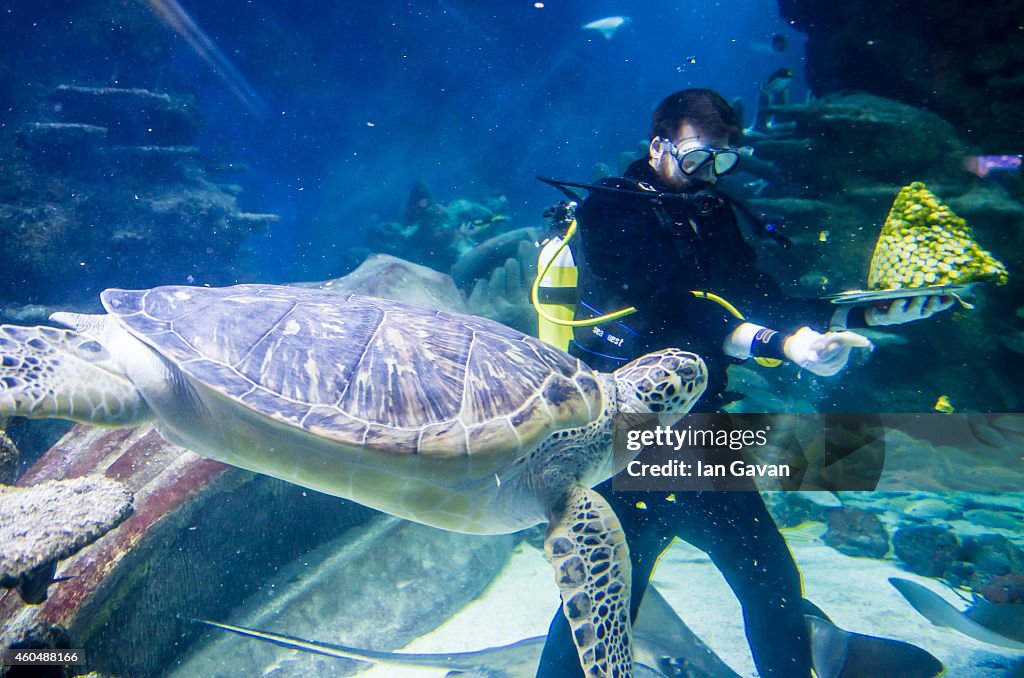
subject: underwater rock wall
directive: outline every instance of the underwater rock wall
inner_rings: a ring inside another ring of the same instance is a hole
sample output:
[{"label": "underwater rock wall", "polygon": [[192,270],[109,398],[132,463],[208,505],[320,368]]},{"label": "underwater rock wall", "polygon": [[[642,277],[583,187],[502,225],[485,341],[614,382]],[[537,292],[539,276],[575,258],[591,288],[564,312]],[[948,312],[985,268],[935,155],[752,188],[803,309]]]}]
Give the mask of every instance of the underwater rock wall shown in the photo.
[{"label": "underwater rock wall", "polygon": [[1019,27],[1024,4],[1018,0],[996,3],[972,3],[961,0],[899,0],[895,2],[873,2],[866,0],[833,3],[814,0],[778,0],[781,16],[807,35],[807,82],[818,96],[845,89],[861,90],[932,110],[956,125],[966,141],[986,153],[1019,153],[1024,121],[1024,46]]},{"label": "underwater rock wall", "polygon": [[18,1],[6,15],[5,44],[0,50],[0,99],[4,104],[0,127],[0,238],[4,252],[0,291],[0,316],[26,323],[43,319],[50,304],[96,305],[96,293],[107,287],[141,287],[170,283],[229,284],[244,276],[244,242],[251,234],[263,232],[276,216],[243,212],[237,203],[241,187],[228,183],[226,174],[239,168],[212,165],[195,146],[204,123],[192,97],[175,84],[167,42],[168,32],[142,3],[97,2],[81,7],[33,7]]}]

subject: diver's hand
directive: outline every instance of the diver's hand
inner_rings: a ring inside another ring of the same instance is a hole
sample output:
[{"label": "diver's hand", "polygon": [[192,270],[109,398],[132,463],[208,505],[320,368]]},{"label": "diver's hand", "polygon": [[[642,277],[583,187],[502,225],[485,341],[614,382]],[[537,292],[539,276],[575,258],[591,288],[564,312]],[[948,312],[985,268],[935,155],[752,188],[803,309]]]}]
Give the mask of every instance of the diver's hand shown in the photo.
[{"label": "diver's hand", "polygon": [[850,331],[819,333],[808,327],[802,327],[784,341],[783,350],[787,358],[794,363],[820,376],[832,376],[844,368],[853,348],[874,348],[866,337]]},{"label": "diver's hand", "polygon": [[901,324],[927,318],[937,313],[948,309],[954,305],[955,300],[952,296],[929,295],[893,300],[887,308],[869,307],[865,312],[865,320],[868,326],[880,326]]}]

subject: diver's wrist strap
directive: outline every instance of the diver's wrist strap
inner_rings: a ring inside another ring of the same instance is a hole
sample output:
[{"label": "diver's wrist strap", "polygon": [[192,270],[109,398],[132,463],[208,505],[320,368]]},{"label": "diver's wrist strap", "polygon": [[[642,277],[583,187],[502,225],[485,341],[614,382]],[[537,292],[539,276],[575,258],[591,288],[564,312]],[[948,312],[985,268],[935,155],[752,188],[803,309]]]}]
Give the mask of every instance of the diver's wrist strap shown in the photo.
[{"label": "diver's wrist strap", "polygon": [[723,349],[726,354],[740,360],[744,360],[754,357],[762,357],[787,360],[783,348],[785,337],[779,332],[759,325],[744,322],[725,339]]}]

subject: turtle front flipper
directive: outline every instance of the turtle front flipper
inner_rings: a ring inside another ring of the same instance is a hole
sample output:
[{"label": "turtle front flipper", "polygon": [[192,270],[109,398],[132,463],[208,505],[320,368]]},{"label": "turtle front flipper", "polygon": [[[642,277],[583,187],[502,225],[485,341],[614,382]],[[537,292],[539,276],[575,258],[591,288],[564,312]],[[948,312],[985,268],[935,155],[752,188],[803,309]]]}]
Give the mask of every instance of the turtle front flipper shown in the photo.
[{"label": "turtle front flipper", "polygon": [[589,677],[630,678],[633,674],[630,613],[630,586],[631,568],[627,544],[620,522],[607,502],[598,492],[575,484],[551,514],[545,548],[554,568],[563,603],[563,611],[569,622],[585,675]]},{"label": "turtle front flipper", "polygon": [[23,327],[0,324],[0,414],[37,418],[55,417],[102,425],[129,426],[147,420],[150,416],[149,408],[132,382],[124,375],[109,353],[98,341],[73,331],[46,327]]}]

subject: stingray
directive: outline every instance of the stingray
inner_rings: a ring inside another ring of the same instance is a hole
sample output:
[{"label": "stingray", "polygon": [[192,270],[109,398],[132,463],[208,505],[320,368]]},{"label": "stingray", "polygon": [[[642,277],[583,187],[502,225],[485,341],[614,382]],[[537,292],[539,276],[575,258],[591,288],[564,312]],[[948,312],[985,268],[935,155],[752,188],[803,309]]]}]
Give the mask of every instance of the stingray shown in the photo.
[{"label": "stingray", "polygon": [[[179,618],[292,649],[328,656],[395,665],[434,667],[449,670],[449,675],[471,674],[476,678],[532,678],[536,673],[546,636],[532,637],[507,645],[468,652],[424,654],[377,651],[319,642],[179,615]],[[818,678],[875,678],[882,675],[897,675],[901,678],[931,678],[942,673],[943,665],[931,654],[909,643],[848,632],[834,625],[817,610],[815,615],[805,615],[810,633],[814,667]],[[672,678],[740,678],[737,674],[690,630],[652,584],[647,590],[634,629],[633,640],[635,675]]]},{"label": "stingray", "polygon": [[994,645],[1024,651],[1024,604],[995,604],[976,596],[971,606],[962,612],[932,590],[912,581],[895,577],[888,580],[906,599],[910,605],[934,625],[951,628],[974,639]]},{"label": "stingray", "polygon": [[[546,637],[536,636],[507,645],[468,652],[428,654],[385,652],[305,640],[293,637],[178,615],[182,619],[203,624],[284,647],[323,655],[386,664],[442,668],[450,671],[450,675],[471,674],[476,678],[531,678],[535,676]],[[647,589],[635,626],[633,642],[636,676],[691,676],[695,678],[740,678],[735,672],[690,631],[663,597],[652,586]]]}]

